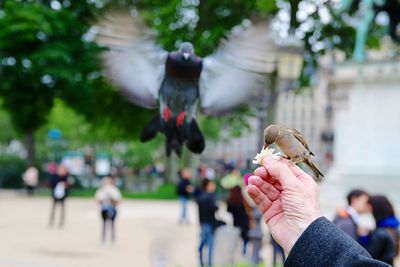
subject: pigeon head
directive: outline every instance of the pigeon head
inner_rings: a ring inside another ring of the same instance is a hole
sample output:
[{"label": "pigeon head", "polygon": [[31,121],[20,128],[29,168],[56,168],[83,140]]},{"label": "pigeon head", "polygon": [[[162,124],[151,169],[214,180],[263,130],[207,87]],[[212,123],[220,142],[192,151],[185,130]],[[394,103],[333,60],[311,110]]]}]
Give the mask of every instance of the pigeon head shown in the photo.
[{"label": "pigeon head", "polygon": [[264,130],[264,139],[265,143],[264,148],[265,148],[271,144],[275,142],[279,135],[279,128],[277,125],[271,124]]},{"label": "pigeon head", "polygon": [[180,45],[179,52],[181,53],[185,60],[188,60],[194,53],[194,49],[193,45],[189,42],[184,42]]}]

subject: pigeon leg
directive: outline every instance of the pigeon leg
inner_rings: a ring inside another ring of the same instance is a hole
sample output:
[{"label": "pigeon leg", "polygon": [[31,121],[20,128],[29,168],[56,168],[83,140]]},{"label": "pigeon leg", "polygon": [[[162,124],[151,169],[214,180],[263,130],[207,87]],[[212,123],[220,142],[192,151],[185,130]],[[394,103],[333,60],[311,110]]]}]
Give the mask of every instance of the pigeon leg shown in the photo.
[{"label": "pigeon leg", "polygon": [[186,117],[187,112],[183,112],[179,114],[176,119],[176,127],[178,127],[182,125],[183,125],[184,121]]},{"label": "pigeon leg", "polygon": [[162,114],[164,121],[168,122],[171,118],[171,111],[167,106],[165,107],[164,108]]}]

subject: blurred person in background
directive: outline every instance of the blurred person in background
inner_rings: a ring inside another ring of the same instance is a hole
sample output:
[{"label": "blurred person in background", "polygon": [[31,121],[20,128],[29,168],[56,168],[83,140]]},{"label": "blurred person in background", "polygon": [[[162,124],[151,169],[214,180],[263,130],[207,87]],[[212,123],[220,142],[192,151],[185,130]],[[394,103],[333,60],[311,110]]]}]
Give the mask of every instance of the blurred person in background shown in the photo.
[{"label": "blurred person in background", "polygon": [[200,179],[207,178],[208,178],[207,175],[207,171],[208,167],[207,164],[203,163],[201,163],[197,170],[198,174],[198,176]]},{"label": "blurred person in background", "polygon": [[373,258],[387,263],[393,265],[394,258],[398,255],[399,249],[399,220],[396,218],[393,207],[387,198],[381,195],[378,195],[369,197],[369,202],[376,225],[376,227],[372,232],[360,233],[360,242]]},{"label": "blurred person in background", "polygon": [[375,266],[390,266],[384,262],[371,258],[370,254],[359,244],[323,216],[321,216],[318,185],[313,178],[292,162],[284,158],[276,159],[266,156],[262,162],[262,166],[257,168],[249,179],[247,190],[250,196],[257,205],[263,214],[263,218],[275,240],[282,246],[287,256],[284,266]]},{"label": "blurred person in background", "polygon": [[56,206],[59,205],[61,209],[61,212],[59,226],[62,227],[65,221],[65,200],[68,194],[68,190],[70,185],[69,180],[69,176],[67,168],[63,165],[59,165],[56,170],[56,173],[51,176],[50,186],[51,186],[53,202],[50,215],[49,226],[53,225],[54,221]]},{"label": "blurred person in background", "polygon": [[246,166],[243,166],[240,170],[242,176],[246,175],[247,173],[251,173],[253,171],[252,164],[251,160],[249,159],[247,159],[245,165]]},{"label": "blurred person in background", "polygon": [[249,242],[251,246],[251,258],[252,264],[258,266],[262,261],[261,255],[260,254],[262,250],[262,244],[263,234],[261,226],[261,222],[262,214],[257,207],[254,207],[252,211],[251,225],[252,225],[251,229],[250,229],[248,234],[249,240]]},{"label": "blurred person in background", "polygon": [[370,206],[368,203],[369,197],[368,193],[363,190],[355,189],[350,192],[347,196],[347,201],[348,205],[347,209],[339,209],[333,221],[335,225],[346,233],[355,240],[358,241],[358,237],[359,219],[360,214],[368,213],[370,210]]},{"label": "blurred person in background", "polygon": [[26,187],[28,196],[33,196],[34,194],[34,192],[38,184],[39,178],[39,174],[38,169],[34,166],[30,165],[24,173],[23,172],[22,178]]},{"label": "blurred person in background", "polygon": [[[271,236],[270,235],[273,252],[273,265],[274,267],[279,266],[283,266],[285,261],[285,256],[283,248],[276,242],[272,235]],[[282,259],[281,260],[280,259],[278,263],[278,258]]]},{"label": "blurred person in background", "polygon": [[[203,178],[201,186],[201,192],[196,200],[198,205],[199,218],[201,229],[200,236],[199,255],[200,265],[202,266],[212,266],[212,258],[214,237],[215,229],[224,223],[216,219],[215,213],[218,209],[216,203],[216,199],[215,192],[216,186],[214,182],[206,178]],[[203,250],[206,245],[208,250],[207,257],[208,260],[206,265],[203,258]]]},{"label": "blurred person in background", "polygon": [[247,210],[251,209],[248,203],[247,203],[242,194],[241,186],[235,186],[229,190],[229,196],[227,200],[227,211],[232,214],[233,218],[233,226],[240,228],[241,233],[241,237],[243,241],[243,255],[246,254],[246,250],[247,244],[249,240],[248,234],[249,230],[249,225],[250,219]]},{"label": "blurred person in background", "polygon": [[53,162],[48,163],[47,167],[47,171],[50,176],[49,176],[51,179],[51,175],[57,174],[56,173],[57,169],[57,165],[56,163],[52,161]]},{"label": "blurred person in background", "polygon": [[179,200],[181,204],[181,215],[180,213],[179,223],[182,224],[184,223],[189,224],[189,220],[187,214],[187,207],[190,196],[193,193],[194,189],[190,181],[190,180],[192,176],[192,172],[190,168],[186,168],[182,170],[180,174],[180,178],[177,187],[177,194],[179,198]]},{"label": "blurred person in background", "polygon": [[111,232],[110,238],[112,242],[115,242],[115,219],[117,215],[117,210],[116,208],[121,199],[121,194],[120,190],[116,187],[115,183],[115,179],[109,177],[105,177],[102,181],[101,185],[96,192],[95,198],[100,205],[100,210],[102,221],[102,230],[101,239],[103,243],[106,241],[107,231],[107,226],[108,224]]}]

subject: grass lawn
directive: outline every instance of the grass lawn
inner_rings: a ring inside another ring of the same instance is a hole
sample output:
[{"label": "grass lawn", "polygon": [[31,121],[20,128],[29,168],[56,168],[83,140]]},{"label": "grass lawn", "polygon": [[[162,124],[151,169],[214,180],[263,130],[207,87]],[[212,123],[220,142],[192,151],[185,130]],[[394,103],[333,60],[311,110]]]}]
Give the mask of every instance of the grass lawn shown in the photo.
[{"label": "grass lawn", "polygon": [[[156,192],[139,192],[135,193],[122,190],[121,192],[124,199],[144,199],[167,200],[173,200],[177,198],[176,193],[176,184],[164,184],[159,186]],[[93,198],[97,189],[89,188],[91,189],[71,189],[69,192],[69,197]],[[46,196],[50,196],[50,191],[41,191],[38,195]]]}]

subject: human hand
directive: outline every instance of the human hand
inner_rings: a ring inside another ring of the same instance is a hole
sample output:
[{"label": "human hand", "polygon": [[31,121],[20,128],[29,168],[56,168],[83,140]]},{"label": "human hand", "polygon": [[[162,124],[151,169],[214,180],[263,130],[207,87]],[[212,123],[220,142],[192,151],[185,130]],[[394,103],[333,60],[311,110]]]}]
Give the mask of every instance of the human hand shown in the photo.
[{"label": "human hand", "polygon": [[249,184],[247,188],[248,193],[263,214],[263,217],[269,228],[273,237],[283,248],[288,256],[290,251],[300,236],[313,221],[320,217],[319,198],[319,190],[314,180],[307,174],[292,162],[282,158],[278,160],[267,157],[263,159],[262,166],[253,171],[255,175],[249,178]]}]

